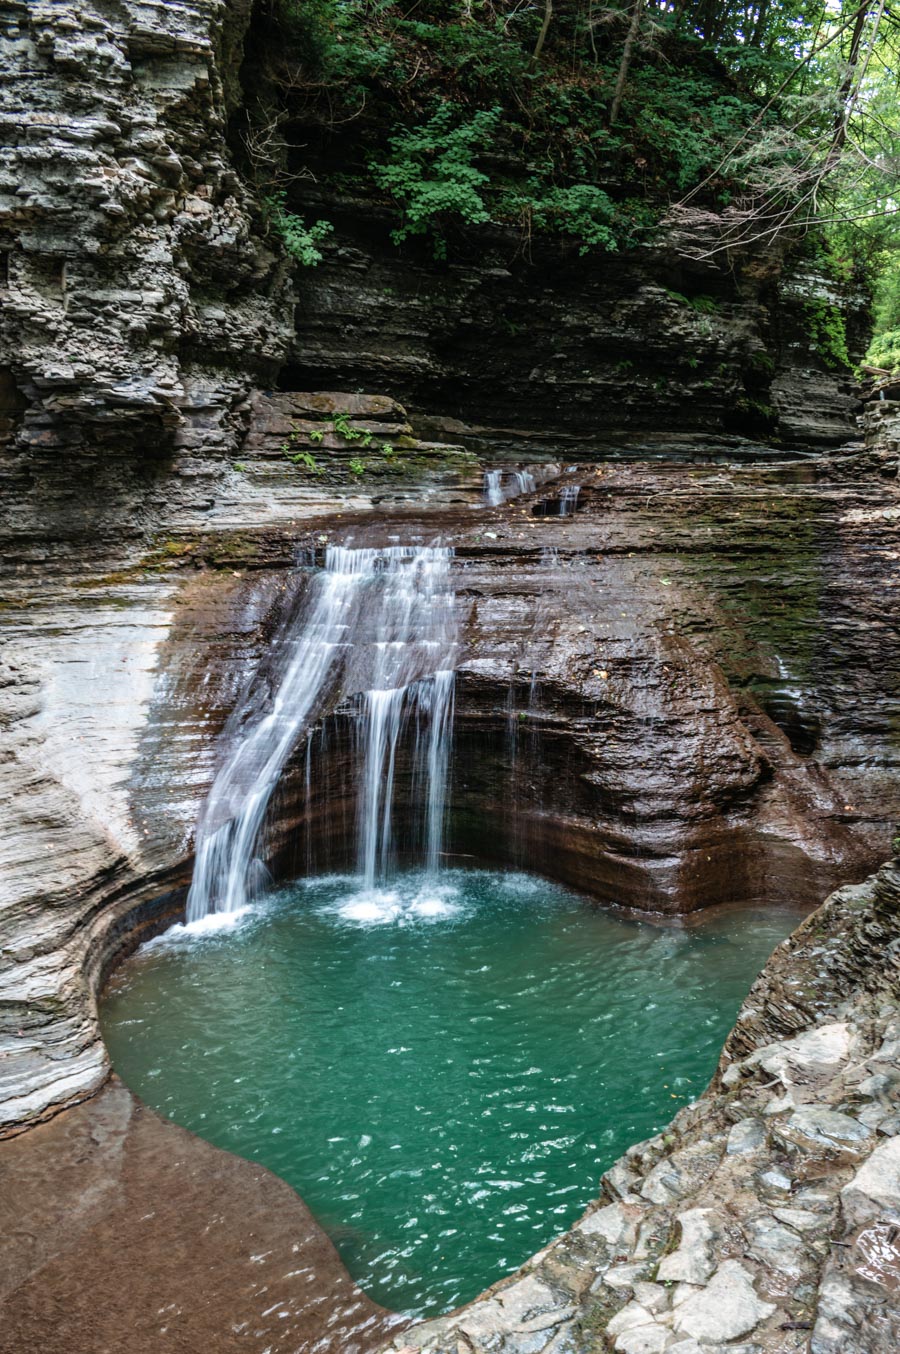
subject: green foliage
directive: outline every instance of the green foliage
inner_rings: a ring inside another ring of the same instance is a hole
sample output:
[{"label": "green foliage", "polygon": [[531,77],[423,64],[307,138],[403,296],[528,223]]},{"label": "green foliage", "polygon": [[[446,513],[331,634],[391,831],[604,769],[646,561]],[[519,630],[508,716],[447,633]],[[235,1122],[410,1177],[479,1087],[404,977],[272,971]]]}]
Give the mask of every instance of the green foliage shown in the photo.
[{"label": "green foliage", "polygon": [[303,266],[312,267],[319,263],[323,256],[318,247],[335,228],[330,222],[320,220],[308,226],[301,216],[287,210],[285,203],[286,193],[278,192],[264,198],[263,205],[269,225],[280,238],[287,252]]},{"label": "green foliage", "polygon": [[867,363],[880,368],[893,372],[900,370],[900,327],[878,335],[873,341],[866,356]]},{"label": "green foliage", "polygon": [[805,310],[807,329],[811,344],[826,366],[835,370],[850,368],[844,319],[838,306],[823,299],[816,299],[806,303]]},{"label": "green foliage", "polygon": [[358,478],[362,477],[365,473],[367,466],[366,462],[358,458],[350,459],[349,466],[350,473]]},{"label": "green foliage", "polygon": [[473,163],[476,155],[483,150],[496,129],[500,116],[500,109],[481,110],[468,120],[462,119],[460,108],[448,101],[441,105],[425,124],[402,131],[390,139],[391,157],[387,162],[371,165],[376,184],[394,197],[401,209],[401,224],[393,233],[394,242],[400,243],[412,235],[432,234],[436,257],[446,256],[446,244],[443,233],[447,221],[454,217],[469,225],[487,222],[491,219],[482,194],[490,177]]},{"label": "green foliage", "polygon": [[294,465],[302,466],[313,474],[318,475],[322,473],[322,469],[311,452],[307,451],[293,452],[288,444],[285,444],[281,447],[283,452]]},{"label": "green foliage", "polygon": [[677,304],[686,306],[703,315],[717,314],[720,308],[718,301],[711,297],[704,295],[698,295],[690,298],[678,292],[666,288],[666,294]]},{"label": "green foliage", "polygon": [[393,44],[371,20],[389,6],[367,3],[363,0],[276,0],[277,12],[292,49],[304,63],[314,70],[327,72],[336,85],[344,86],[350,98],[355,98],[365,91],[366,84],[388,68],[395,54]]},{"label": "green foliage", "polygon": [[[741,5],[705,0],[642,8],[618,120],[610,126],[609,112],[632,10],[629,0],[598,6],[591,0],[555,6],[539,62],[533,55],[545,7],[510,0],[268,0],[261,9],[275,20],[266,77],[276,88],[268,106],[284,107],[302,128],[339,129],[342,170],[331,175],[334,185],[364,190],[374,182],[395,205],[395,242],[424,237],[441,259],[464,233],[469,241],[491,223],[519,227],[524,248],[540,234],[574,241],[579,250],[615,250],[646,242],[671,201],[689,193],[700,208],[763,202],[773,212],[807,202],[806,213],[830,218],[833,263],[877,277],[878,332],[900,327],[899,226],[884,224],[897,218],[894,185],[873,190],[873,178],[898,163],[900,136],[896,72],[900,59],[897,20],[886,12],[880,38],[862,67],[866,80],[846,149],[848,168],[832,175],[830,165],[849,56],[851,0],[749,0]],[[308,223],[277,194],[269,198],[270,219],[292,254],[307,266],[319,262],[328,222]],[[829,362],[843,366],[845,345],[830,316],[811,316],[816,342]],[[810,181],[821,165],[829,170],[828,188]],[[865,19],[867,33],[875,26],[874,8]]]},{"label": "green foliage", "polygon": [[564,187],[543,187],[539,180],[532,179],[526,192],[507,193],[500,198],[500,208],[503,215],[522,216],[528,220],[530,228],[547,233],[557,233],[574,237],[580,244],[579,254],[587,254],[592,246],[615,252],[619,246],[613,226],[616,215],[615,205],[606,193],[594,185],[582,183]]}]

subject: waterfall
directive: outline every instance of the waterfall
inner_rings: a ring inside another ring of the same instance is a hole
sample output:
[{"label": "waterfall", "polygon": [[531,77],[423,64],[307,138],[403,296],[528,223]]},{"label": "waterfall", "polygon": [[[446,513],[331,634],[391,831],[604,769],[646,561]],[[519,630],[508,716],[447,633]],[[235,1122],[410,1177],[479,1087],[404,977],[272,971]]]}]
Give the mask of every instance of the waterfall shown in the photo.
[{"label": "waterfall", "polygon": [[504,498],[501,485],[502,477],[502,470],[485,470],[484,479],[484,496],[486,504],[490,506],[497,506],[503,503]]},{"label": "waterfall", "polygon": [[580,491],[580,485],[566,485],[561,488],[559,498],[559,516],[566,516],[574,515],[576,511],[578,498]]},{"label": "waterfall", "polygon": [[[285,764],[301,736],[329,699],[364,691],[358,713],[364,762],[360,798],[360,868],[369,884],[389,863],[394,772],[399,734],[411,710],[427,728],[417,739],[416,767],[421,759],[425,781],[423,841],[427,867],[436,868],[441,846],[453,704],[453,663],[457,649],[455,603],[449,580],[450,548],[396,546],[378,550],[328,547],[324,570],[312,580],[308,604],[275,653],[274,693],[269,710],[239,739],[212,786],[197,834],[195,870],[186,907],[189,922],[213,912],[233,912],[251,901],[268,875],[259,853],[266,810]],[[305,777],[309,785],[311,769],[308,752]]]},{"label": "waterfall", "polygon": [[[536,487],[536,478],[530,471],[514,469],[506,471],[494,469],[484,471],[484,503],[489,506],[497,506],[516,496],[534,491]],[[506,476],[506,487],[504,487],[504,476]]]}]

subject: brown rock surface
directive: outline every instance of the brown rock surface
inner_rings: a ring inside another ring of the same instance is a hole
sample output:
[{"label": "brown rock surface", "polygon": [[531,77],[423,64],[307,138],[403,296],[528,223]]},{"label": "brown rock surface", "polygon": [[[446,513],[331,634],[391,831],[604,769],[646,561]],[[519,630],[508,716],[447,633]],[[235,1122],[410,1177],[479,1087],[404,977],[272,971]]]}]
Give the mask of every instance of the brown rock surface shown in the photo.
[{"label": "brown rock surface", "polygon": [[0,1349],[5,1354],[147,1354],[154,1349],[193,1354],[206,1348],[220,1354],[268,1349],[279,1354],[314,1348],[322,1354],[368,1354],[399,1321],[371,1302],[351,1283],[333,1247],[296,1194],[269,1172],[215,1148],[152,1113],[115,1080],[92,1100],[0,1147],[3,1228],[0,1237]]}]

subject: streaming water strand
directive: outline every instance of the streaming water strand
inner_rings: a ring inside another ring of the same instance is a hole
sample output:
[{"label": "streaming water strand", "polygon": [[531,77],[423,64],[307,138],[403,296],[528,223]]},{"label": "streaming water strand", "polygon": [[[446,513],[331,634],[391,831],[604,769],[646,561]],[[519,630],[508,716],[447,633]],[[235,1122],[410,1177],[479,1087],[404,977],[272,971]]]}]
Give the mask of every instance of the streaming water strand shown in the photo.
[{"label": "streaming water strand", "polygon": [[[352,549],[336,546],[327,550],[324,570],[312,579],[308,601],[276,647],[271,676],[273,692],[269,708],[237,738],[210,791],[197,833],[195,869],[187,903],[187,921],[194,922],[213,912],[234,912],[246,906],[269,882],[261,847],[268,805],[287,761],[302,736],[329,703],[362,691],[358,708],[359,748],[363,763],[359,817],[359,865],[370,887],[387,866],[391,853],[393,791],[398,739],[411,712],[417,720],[416,775],[425,779],[423,836],[427,869],[436,870],[440,858],[452,724],[454,672],[457,643],[455,604],[449,577],[452,550],[443,547],[395,546],[379,549]],[[238,725],[246,710],[239,707],[233,722]]]}]

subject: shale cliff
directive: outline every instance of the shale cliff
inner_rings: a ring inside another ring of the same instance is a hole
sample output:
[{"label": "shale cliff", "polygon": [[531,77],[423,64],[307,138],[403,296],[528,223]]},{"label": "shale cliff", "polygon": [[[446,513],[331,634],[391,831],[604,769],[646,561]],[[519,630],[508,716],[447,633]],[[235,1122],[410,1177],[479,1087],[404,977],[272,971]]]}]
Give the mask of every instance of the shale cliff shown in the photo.
[{"label": "shale cliff", "polygon": [[6,77],[2,97],[3,150],[0,154],[0,249],[2,253],[0,524],[5,562],[16,567],[66,549],[68,543],[124,539],[161,516],[160,499],[212,502],[210,471],[202,456],[228,457],[246,429],[250,388],[274,378],[289,341],[292,289],[283,257],[261,241],[254,205],[232,165],[225,141],[226,117],[251,0],[64,4],[6,3],[0,16],[0,57]]},{"label": "shale cliff", "polygon": [[[328,543],[443,540],[452,547],[463,648],[449,837],[454,853],[549,872],[606,903],[671,913],[774,897],[812,908],[834,885],[859,881],[888,854],[898,816],[898,507],[893,387],[867,406],[873,447],[834,449],[856,435],[856,392],[811,338],[810,311],[825,304],[859,316],[862,303],[792,249],[749,249],[715,262],[705,245],[723,226],[709,211],[672,217],[648,247],[588,258],[551,239],[524,255],[506,231],[486,227],[451,262],[391,241],[386,202],[321,176],[293,181],[288,205],[334,222],[318,269],[293,270],[247,174],[237,130],[259,60],[260,8],[247,1],[11,0],[0,10],[4,147],[0,154],[0,567],[2,571],[0,699],[0,1129],[26,1178],[29,1139],[55,1158],[70,1107],[93,1096],[110,1076],[95,1007],[109,965],[182,912],[198,812],[233,731],[227,716],[265,673],[270,642]],[[853,1266],[895,1226],[895,1119],[886,1101],[897,1060],[894,1000],[874,971],[896,951],[896,874],[888,870],[865,892],[844,891],[799,935],[751,997],[712,1092],[606,1180],[604,1204],[530,1273],[462,1316],[408,1338],[413,1348],[570,1351],[609,1337],[621,1351],[698,1350],[723,1295],[745,1313],[726,1341],[760,1327],[761,1349],[794,1349],[815,1318],[818,1354],[893,1349],[897,1332],[826,1251],[844,1247]],[[77,1112],[74,1141],[116,1145],[94,1168],[104,1188],[66,1215],[87,1218],[124,1160],[141,1180],[114,1225],[131,1226],[166,1175],[171,1142],[201,1182],[188,1210],[199,1235],[216,1198],[209,1182],[237,1171],[155,1126],[116,1088]],[[281,785],[269,836],[273,869],[286,872],[347,862],[350,838],[349,705],[332,708],[318,801],[305,794],[301,745]],[[57,1254],[53,1199],[32,1212],[19,1196],[14,1348],[44,1347],[45,1258]],[[806,980],[825,953],[822,1000],[778,1026],[784,994]],[[762,1052],[827,1024],[825,1057]],[[199,1286],[190,1248],[169,1212],[162,1247]],[[481,494],[485,469],[520,480],[521,495],[491,505]],[[54,1293],[78,1294],[79,1223],[67,1232],[71,1271]],[[365,1307],[366,1349],[387,1336],[384,1314]],[[243,1197],[279,1201],[278,1186],[255,1178]],[[227,1286],[217,1293],[215,1339],[231,1319]],[[271,1322],[246,1349],[280,1348]],[[722,1169],[738,1221],[720,1216]],[[310,149],[312,171],[335,144],[321,136]],[[563,516],[560,501],[577,484],[579,511]],[[109,1237],[91,1273],[111,1273]],[[785,1094],[759,1081],[771,1061]],[[176,1281],[164,1265],[151,1301]],[[874,1345],[852,1333],[880,1320]],[[119,1338],[113,1301],[103,1339]],[[676,1293],[656,1281],[667,1258]],[[829,1183],[813,1183],[823,1154]]]},{"label": "shale cliff", "polygon": [[592,455],[688,433],[779,437],[786,446],[838,443],[855,434],[853,387],[816,344],[809,315],[818,307],[842,307],[856,333],[865,298],[837,285],[793,249],[757,247],[705,256],[724,228],[722,219],[701,210],[672,218],[648,247],[582,258],[572,246],[545,240],[527,251],[508,231],[482,228],[444,264],[419,245],[394,246],[386,203],[332,184],[342,154],[356,152],[294,116],[286,125],[290,153],[308,162],[292,179],[288,203],[308,214],[322,212],[336,226],[319,267],[291,271],[281,242],[244,175],[247,148],[235,131],[242,105],[261,98],[261,6],[208,1],[65,5],[21,0],[3,7],[0,55],[9,74],[3,92],[4,149],[0,155],[0,438],[0,535],[5,563],[16,570],[87,551],[114,559],[177,520],[240,520],[258,506],[237,473],[251,429],[253,389],[373,391],[406,401],[418,430],[455,441],[469,428],[503,430],[485,450],[489,458],[525,437],[555,450],[574,443]]}]

